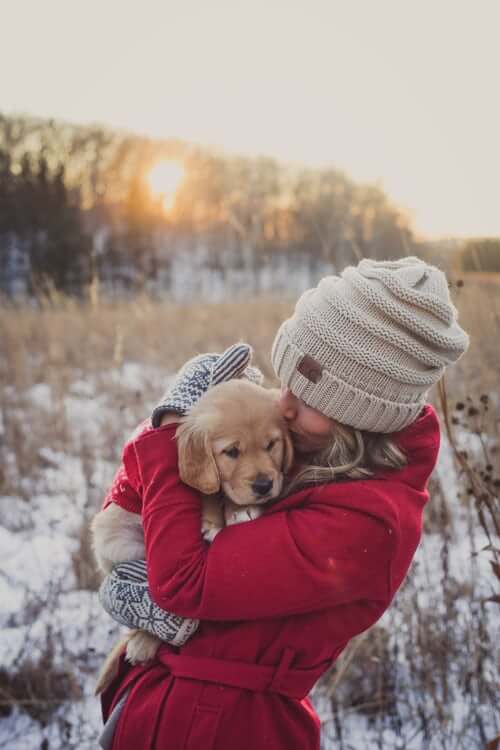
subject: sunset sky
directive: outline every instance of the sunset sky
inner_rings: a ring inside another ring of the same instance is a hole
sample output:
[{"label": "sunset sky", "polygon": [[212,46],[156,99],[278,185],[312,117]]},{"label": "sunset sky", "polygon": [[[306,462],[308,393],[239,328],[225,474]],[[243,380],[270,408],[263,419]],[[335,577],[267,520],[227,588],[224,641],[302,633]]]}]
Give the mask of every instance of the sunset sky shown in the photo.
[{"label": "sunset sky", "polygon": [[95,121],[160,137],[174,136],[247,154],[266,154],[297,163],[339,166],[356,179],[380,182],[395,202],[409,210],[417,231],[430,236],[500,235],[500,0],[263,0],[171,0],[134,2],[111,0],[18,0],[2,4],[2,43],[0,47],[0,113],[26,112],[81,122]]}]

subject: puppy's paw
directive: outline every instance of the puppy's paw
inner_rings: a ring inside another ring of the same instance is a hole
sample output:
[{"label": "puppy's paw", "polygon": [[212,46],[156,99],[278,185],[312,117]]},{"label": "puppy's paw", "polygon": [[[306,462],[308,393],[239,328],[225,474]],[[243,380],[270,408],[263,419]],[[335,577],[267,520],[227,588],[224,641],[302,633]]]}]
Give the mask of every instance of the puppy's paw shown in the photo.
[{"label": "puppy's paw", "polygon": [[263,512],[262,508],[255,506],[246,506],[236,509],[232,508],[226,517],[226,524],[231,525],[241,523],[259,518]]},{"label": "puppy's paw", "polygon": [[132,635],[128,641],[126,649],[126,658],[132,665],[149,661],[154,658],[161,643],[161,640],[155,636],[145,631],[137,631]]},{"label": "puppy's paw", "polygon": [[246,511],[246,520],[253,520],[259,518],[263,513],[264,508],[256,506],[247,506]]},{"label": "puppy's paw", "polygon": [[212,526],[211,528],[207,528],[202,530],[202,536],[204,540],[210,543],[212,543],[216,536],[222,529],[219,527]]}]

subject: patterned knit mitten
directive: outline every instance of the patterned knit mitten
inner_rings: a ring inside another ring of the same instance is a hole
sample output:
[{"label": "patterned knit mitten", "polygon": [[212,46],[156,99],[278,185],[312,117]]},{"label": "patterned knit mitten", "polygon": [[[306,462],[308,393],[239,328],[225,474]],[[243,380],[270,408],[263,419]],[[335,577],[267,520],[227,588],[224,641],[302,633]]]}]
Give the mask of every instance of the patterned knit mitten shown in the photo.
[{"label": "patterned knit mitten", "polygon": [[111,573],[104,578],[99,591],[99,600],[106,612],[116,621],[130,628],[144,630],[175,646],[183,646],[196,631],[199,625],[199,620],[186,618],[167,612],[156,605],[149,595],[146,564],[145,560],[135,560],[115,565]]},{"label": "patterned knit mitten", "polygon": [[236,378],[245,378],[260,385],[263,379],[263,375],[258,368],[251,366],[252,350],[248,344],[240,343],[230,347],[220,355],[212,353],[199,355],[188,361],[179,372],[174,381],[173,385],[169,388],[153,411],[151,419],[153,427],[158,427],[164,414],[169,412],[185,415],[207,390],[214,385]]}]

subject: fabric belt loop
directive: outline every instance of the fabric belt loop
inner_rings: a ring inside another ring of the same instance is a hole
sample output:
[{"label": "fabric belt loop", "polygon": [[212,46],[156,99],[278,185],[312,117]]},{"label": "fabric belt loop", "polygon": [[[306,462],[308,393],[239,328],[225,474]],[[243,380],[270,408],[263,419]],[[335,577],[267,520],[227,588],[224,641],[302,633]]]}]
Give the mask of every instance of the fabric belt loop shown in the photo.
[{"label": "fabric belt loop", "polygon": [[[274,674],[268,689],[280,693],[284,686],[283,681],[293,661],[295,654],[293,649],[287,647],[283,650],[280,661]],[[286,678],[285,680],[285,686],[286,684]]]}]

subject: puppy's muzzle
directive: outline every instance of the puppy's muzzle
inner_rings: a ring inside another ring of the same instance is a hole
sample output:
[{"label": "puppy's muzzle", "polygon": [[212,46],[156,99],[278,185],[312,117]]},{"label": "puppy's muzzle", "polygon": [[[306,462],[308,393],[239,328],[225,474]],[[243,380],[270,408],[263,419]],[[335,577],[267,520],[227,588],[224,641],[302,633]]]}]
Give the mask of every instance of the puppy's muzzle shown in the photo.
[{"label": "puppy's muzzle", "polygon": [[273,480],[265,475],[258,475],[254,481],[251,486],[253,492],[256,497],[261,498],[265,497],[271,492],[273,485]]}]

